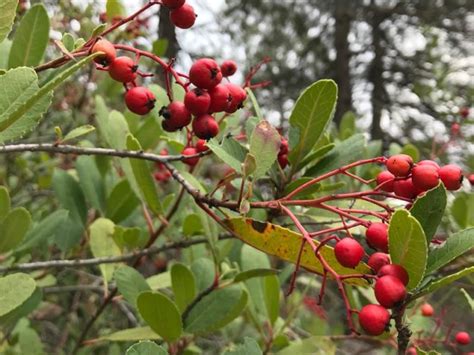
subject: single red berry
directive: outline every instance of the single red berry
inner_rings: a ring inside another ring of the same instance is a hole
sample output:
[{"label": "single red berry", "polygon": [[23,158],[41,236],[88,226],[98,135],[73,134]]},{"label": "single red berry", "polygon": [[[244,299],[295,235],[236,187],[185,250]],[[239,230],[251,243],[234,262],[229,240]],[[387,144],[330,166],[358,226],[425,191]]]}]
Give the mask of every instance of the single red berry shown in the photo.
[{"label": "single red berry", "polygon": [[406,296],[406,289],[402,282],[397,278],[393,276],[388,275],[380,278],[376,281],[374,289],[376,299],[383,307],[387,308],[391,308],[403,301]]},{"label": "single red berry", "polygon": [[467,107],[462,107],[459,112],[461,117],[463,118],[467,118],[468,117],[470,113],[470,109]]},{"label": "single red berry", "polygon": [[359,323],[366,333],[376,336],[382,334],[387,328],[389,324],[390,320],[390,313],[386,309],[379,305],[374,304],[370,304],[365,306],[360,310],[359,315]]},{"label": "single red berry", "polygon": [[116,51],[112,43],[107,40],[103,39],[101,39],[96,42],[92,48],[92,53],[96,53],[100,52],[104,53],[99,56],[94,58],[95,62],[104,66],[108,66],[116,57]]},{"label": "single red berry", "polygon": [[456,342],[461,345],[466,345],[470,344],[471,340],[471,338],[469,334],[467,332],[461,331],[462,332],[458,332],[455,337]]},{"label": "single red berry", "polygon": [[435,187],[439,184],[439,177],[438,170],[435,166],[426,164],[424,165],[419,165],[415,166],[412,170],[412,181],[415,187],[421,190],[425,191],[431,189]]},{"label": "single red berry", "polygon": [[421,306],[421,312],[422,316],[426,317],[430,317],[434,314],[434,310],[432,306],[428,303],[426,303]]},{"label": "single red berry", "polygon": [[278,157],[278,162],[281,168],[283,169],[287,166],[289,162],[288,159],[288,155],[286,154],[279,154]]},{"label": "single red berry", "polygon": [[144,87],[134,87],[126,92],[125,97],[125,101],[126,105],[130,111],[139,115],[146,115],[154,108],[156,99],[153,93],[148,89]]},{"label": "single red berry", "polygon": [[283,137],[281,137],[281,140],[279,154],[287,154],[289,150],[289,145],[288,140]]},{"label": "single red berry", "polygon": [[220,67],[222,73],[224,77],[228,77],[233,75],[236,73],[237,69],[237,65],[234,61],[230,60],[227,60],[223,62]]},{"label": "single red berry", "polygon": [[461,127],[460,124],[455,122],[456,123],[452,123],[450,130],[451,131],[451,135],[456,136],[458,136],[460,132]]},{"label": "single red berry", "polygon": [[247,97],[247,93],[246,92],[243,88],[238,85],[230,83],[226,84],[232,98],[231,102],[228,107],[226,111],[228,113],[233,113],[237,111],[239,109],[243,107],[243,104]]},{"label": "single red berry", "polygon": [[199,88],[206,89],[211,89],[220,83],[222,79],[222,74],[218,65],[215,60],[208,58],[202,58],[198,60],[191,66],[189,74],[190,80],[193,84]]},{"label": "single red berry", "polygon": [[191,123],[192,118],[191,114],[184,104],[183,102],[173,101],[167,106],[163,106],[160,111],[159,114],[164,117],[167,122],[168,120],[168,127],[172,127],[176,129],[180,129],[186,126]]},{"label": "single red berry", "polygon": [[471,174],[468,176],[468,180],[471,185],[474,185],[474,174]]},{"label": "single red berry", "polygon": [[415,187],[413,183],[411,178],[407,178],[409,179],[394,181],[394,193],[398,196],[407,198],[412,199],[416,197],[418,193],[418,191]]},{"label": "single red berry", "polygon": [[170,7],[168,8],[174,9],[178,8],[184,5],[186,1],[187,0],[162,0],[162,4],[165,6]]},{"label": "single red berry", "polygon": [[206,144],[206,141],[202,139],[199,139],[196,144],[196,146],[195,146],[198,152],[204,152],[208,150],[209,149]]},{"label": "single red berry", "polygon": [[184,5],[178,8],[174,9],[170,12],[170,17],[171,21],[175,26],[183,29],[187,29],[193,26],[195,22],[197,16],[192,6],[188,4],[184,4]]},{"label": "single red berry", "polygon": [[202,115],[208,113],[211,103],[211,97],[208,92],[204,90],[199,88],[194,89],[187,92],[184,99],[184,103],[186,107],[192,114],[197,116]]},{"label": "single red berry", "polygon": [[167,170],[162,170],[164,171],[158,171],[154,173],[154,177],[157,182],[164,182],[168,181],[171,177],[171,173]]},{"label": "single red berry", "polygon": [[436,168],[438,171],[440,168],[440,167],[435,161],[431,160],[423,160],[416,163],[417,166],[421,166],[426,165],[432,166]]},{"label": "single red berry", "polygon": [[359,263],[364,255],[364,250],[360,244],[356,240],[352,238],[344,238],[337,242],[334,249],[334,252],[337,260],[342,266],[350,268],[355,268]]},{"label": "single red berry", "polygon": [[388,171],[381,171],[377,176],[376,181],[377,185],[379,185],[384,184],[379,188],[382,190],[388,192],[393,192],[395,176],[391,173]]},{"label": "single red berry", "polygon": [[[187,156],[194,155],[198,153],[198,152],[195,148],[191,147],[187,147],[182,151],[182,155]],[[187,158],[183,160],[183,164],[184,163],[190,166],[194,166],[198,163],[199,159],[199,157],[195,157],[191,158]]]},{"label": "single red berry", "polygon": [[449,164],[440,168],[439,172],[439,176],[441,180],[445,186],[448,190],[457,190],[461,187],[463,178],[462,171],[459,167],[453,164]]},{"label": "single red berry", "polygon": [[134,60],[130,58],[125,56],[115,58],[109,66],[109,75],[115,80],[124,83],[132,82],[136,79],[138,66],[135,64]]},{"label": "single red berry", "polygon": [[376,273],[384,266],[390,264],[390,259],[388,254],[380,252],[375,252],[370,256],[367,265]]},{"label": "single red berry", "polygon": [[378,274],[379,277],[387,276],[387,275],[395,277],[399,279],[405,286],[408,284],[409,280],[409,276],[405,268],[400,265],[396,264],[390,264],[384,266],[379,269]]},{"label": "single red berry", "polygon": [[366,239],[369,246],[382,252],[387,253],[388,251],[388,226],[385,224],[380,222],[376,222],[371,224],[368,228],[366,232]]},{"label": "single red berry", "polygon": [[219,132],[219,126],[215,119],[210,115],[207,114],[196,117],[193,121],[192,126],[195,135],[199,138],[206,140],[208,140],[216,136]]},{"label": "single red berry", "polygon": [[413,165],[413,159],[409,156],[405,154],[398,154],[389,158],[386,163],[387,169],[394,175],[398,177],[403,177],[408,176]]},{"label": "single red berry", "polygon": [[229,106],[232,100],[232,97],[227,86],[222,84],[219,84],[209,90],[209,94],[211,98],[211,103],[209,109],[210,112],[222,112],[226,110]]},{"label": "single red berry", "polygon": [[417,355],[418,353],[416,348],[415,347],[411,347],[407,349],[406,354],[407,355]]}]

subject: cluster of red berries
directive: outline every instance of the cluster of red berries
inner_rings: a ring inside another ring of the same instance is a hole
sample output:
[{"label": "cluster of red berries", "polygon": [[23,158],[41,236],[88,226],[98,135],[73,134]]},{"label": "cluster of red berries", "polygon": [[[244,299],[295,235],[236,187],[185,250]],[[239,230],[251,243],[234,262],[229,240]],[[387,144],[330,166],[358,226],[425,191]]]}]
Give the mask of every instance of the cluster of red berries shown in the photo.
[{"label": "cluster of red berries", "polygon": [[216,136],[219,131],[219,126],[212,114],[222,112],[229,113],[233,113],[243,106],[243,103],[247,97],[246,91],[241,87],[235,84],[229,83],[222,83],[223,77],[227,77],[233,75],[237,69],[237,65],[232,61],[225,61],[220,67],[215,60],[208,58],[202,58],[193,63],[189,72],[189,80],[196,88],[187,91],[185,95],[184,102],[174,101],[160,110],[160,115],[164,117],[162,124],[164,130],[170,132],[179,130],[187,126],[192,122],[192,128],[194,133],[198,138],[208,140]]},{"label": "cluster of red berries", "polygon": [[393,192],[398,196],[406,198],[413,199],[426,191],[436,187],[440,180],[448,190],[456,190],[460,188],[462,183],[463,177],[462,170],[457,165],[450,164],[440,167],[437,163],[432,160],[422,160],[415,164],[410,156],[403,154],[398,154],[389,158],[386,162],[387,171],[379,173],[376,180],[379,188],[384,191],[389,192]]},{"label": "cluster of red berries", "polygon": [[170,20],[175,26],[183,29],[187,29],[193,26],[197,17],[193,7],[187,3],[186,5],[186,0],[162,0],[162,4],[170,9]]},{"label": "cluster of red berries", "polygon": [[283,170],[288,164],[288,159],[289,145],[287,140],[283,137],[281,137],[280,149],[278,155],[278,159],[277,159],[280,166]]},{"label": "cluster of red berries", "polygon": [[[202,139],[199,139],[193,148],[192,146],[185,147],[181,153],[184,156],[190,156],[207,151],[209,149],[206,144],[206,141]],[[189,158],[185,158],[182,162],[190,166],[194,166],[198,163],[199,159],[199,157],[193,157]]]}]

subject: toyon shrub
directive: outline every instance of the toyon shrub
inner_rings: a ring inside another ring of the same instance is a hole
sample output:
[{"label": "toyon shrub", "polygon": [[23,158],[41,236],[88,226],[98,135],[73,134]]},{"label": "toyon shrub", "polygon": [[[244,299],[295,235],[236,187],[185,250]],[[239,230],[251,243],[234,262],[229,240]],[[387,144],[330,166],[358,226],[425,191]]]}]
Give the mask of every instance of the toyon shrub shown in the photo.
[{"label": "toyon shrub", "polygon": [[[471,172],[464,183],[462,166],[449,162],[448,148],[459,140],[469,122],[469,108],[463,107],[443,149],[391,144],[389,154],[383,151],[381,142],[368,143],[350,113],[339,126],[333,120],[339,89],[333,80],[318,80],[298,95],[288,90],[288,102],[296,102],[277,128],[264,117],[270,111],[260,107],[255,92],[272,83],[255,79],[269,59],[249,58],[256,63],[245,73],[234,58],[195,58],[189,66],[164,56],[166,40],[159,38],[152,46],[138,39],[150,32],[148,27],[160,6],[175,28],[188,29],[201,19],[186,0],[147,1],[133,15],[107,1],[107,13],[92,14],[95,7],[88,8],[89,20],[106,22],[83,38],[68,33],[45,53],[50,29],[48,13],[42,3],[30,7],[1,49],[9,53],[9,68],[1,71],[0,153],[7,156],[2,165],[0,195],[0,348],[9,354],[66,353],[189,354],[193,353],[258,354],[318,352],[331,354],[346,339],[351,346],[360,342],[375,352],[406,354],[434,351],[458,353],[467,350],[471,341],[467,319],[451,320],[457,306],[430,296],[435,291],[466,298],[471,306],[470,286],[460,290],[452,284],[474,271],[469,253],[473,247]],[[17,1],[5,0],[0,26],[0,36],[7,36],[16,14]]]}]

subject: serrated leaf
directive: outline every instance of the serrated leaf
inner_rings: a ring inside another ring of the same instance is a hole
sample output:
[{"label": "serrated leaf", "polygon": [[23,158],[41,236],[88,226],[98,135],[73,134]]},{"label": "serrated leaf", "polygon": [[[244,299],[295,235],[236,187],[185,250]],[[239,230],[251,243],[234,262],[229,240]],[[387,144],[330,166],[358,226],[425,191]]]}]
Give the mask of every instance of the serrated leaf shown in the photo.
[{"label": "serrated leaf", "polygon": [[428,243],[430,242],[433,236],[434,236],[444,214],[447,202],[447,194],[443,184],[441,182],[437,187],[427,192],[422,196],[416,199],[410,211],[411,215],[419,221],[425,233]]},{"label": "serrated leaf", "polygon": [[10,251],[20,244],[23,240],[27,232],[31,225],[31,216],[29,212],[24,208],[20,207],[11,210],[6,216],[3,220],[0,225],[0,254]]},{"label": "serrated leaf", "polygon": [[174,297],[176,303],[181,312],[183,312],[196,296],[197,292],[196,282],[193,274],[187,266],[183,264],[177,263],[172,266],[170,272],[171,276],[172,286]]},{"label": "serrated leaf", "polygon": [[[292,263],[296,263],[302,240],[302,235],[283,227],[266,222],[262,222],[248,218],[233,218],[225,220],[226,225],[245,243],[270,255],[273,255]],[[339,264],[335,257],[333,248],[325,245],[320,250],[325,259],[338,274],[342,275],[358,273],[366,274],[370,272],[368,266],[363,263],[359,264],[355,269],[346,268]],[[322,274],[323,268],[319,261],[314,255],[309,245],[305,243],[301,259],[300,266],[311,272]],[[364,280],[359,279],[346,279],[345,283],[366,286],[369,284]],[[313,241],[318,246],[318,240]]]},{"label": "serrated leaf", "polygon": [[281,139],[278,132],[268,121],[262,120],[256,126],[250,139],[250,148],[249,152],[256,158],[256,169],[253,175],[256,179],[264,175],[270,169],[277,158],[279,151]]},{"label": "serrated leaf", "polygon": [[139,204],[139,200],[131,189],[128,181],[125,179],[116,184],[113,188],[110,194],[107,199],[106,206],[106,216],[110,219],[116,223],[120,222],[126,218],[136,209]]},{"label": "serrated leaf", "polygon": [[18,0],[3,0],[0,4],[0,43],[7,37],[11,30],[16,14],[16,9],[18,4]]},{"label": "serrated leaf", "polygon": [[247,154],[247,150],[239,143],[235,139],[228,137],[223,139],[222,144],[219,144],[216,139],[212,139],[205,144],[214,152],[215,155],[237,172],[241,173],[241,165],[244,161]]},{"label": "serrated leaf", "polygon": [[310,152],[323,134],[327,126],[332,119],[334,112],[337,99],[337,86],[335,82],[331,80],[320,80],[305,89],[297,100],[289,119],[290,123],[290,149],[289,160],[295,167]]},{"label": "serrated leaf", "polygon": [[33,294],[36,288],[36,283],[33,278],[26,274],[22,273],[17,273],[9,275],[0,278],[0,317],[1,317],[13,311],[18,308],[28,300]]},{"label": "serrated leaf", "polygon": [[49,39],[49,26],[50,28],[49,18],[45,7],[41,4],[38,4],[31,7],[22,19],[16,31],[14,36],[9,58],[9,68],[14,68],[22,66],[35,66],[40,63],[44,55]]},{"label": "serrated leaf", "polygon": [[88,134],[94,131],[95,127],[91,125],[84,125],[74,129],[68,133],[66,135],[62,140],[62,143],[69,141],[74,139]]},{"label": "serrated leaf", "polygon": [[153,330],[169,343],[176,340],[182,335],[183,326],[180,314],[177,305],[162,293],[144,292],[137,297],[137,306],[140,313],[143,318]]},{"label": "serrated leaf", "polygon": [[137,298],[140,293],[147,291],[152,291],[145,279],[138,271],[131,267],[127,266],[122,266],[115,270],[113,277],[116,283],[119,291],[124,297],[127,302],[135,307]]},{"label": "serrated leaf", "polygon": [[148,326],[146,327],[140,327],[121,330],[108,335],[103,336],[97,339],[99,341],[109,341],[126,342],[146,340],[159,340],[162,338]]},{"label": "serrated leaf", "polygon": [[389,251],[392,263],[401,265],[406,269],[409,275],[409,282],[407,286],[409,290],[413,289],[422,281],[425,272],[428,254],[426,237],[420,224],[408,211],[400,209],[396,211],[392,216],[389,226]]},{"label": "serrated leaf", "polygon": [[258,268],[256,269],[252,269],[238,273],[234,278],[233,281],[234,283],[239,282],[245,281],[252,278],[262,277],[279,274],[279,270],[275,269]]},{"label": "serrated leaf", "polygon": [[85,197],[92,207],[93,207],[102,213],[105,211],[105,188],[104,181],[98,169],[94,158],[87,156],[80,156],[76,161],[76,168],[79,178],[79,183],[83,191]]},{"label": "serrated leaf", "polygon": [[137,343],[128,348],[126,352],[126,355],[167,355],[168,353],[164,348],[151,341],[143,341],[138,343]]},{"label": "serrated leaf", "polygon": [[431,251],[428,258],[427,269],[426,271],[429,273],[433,272],[446,265],[456,258],[470,251],[474,246],[474,228],[470,228],[449,236],[445,243]]}]

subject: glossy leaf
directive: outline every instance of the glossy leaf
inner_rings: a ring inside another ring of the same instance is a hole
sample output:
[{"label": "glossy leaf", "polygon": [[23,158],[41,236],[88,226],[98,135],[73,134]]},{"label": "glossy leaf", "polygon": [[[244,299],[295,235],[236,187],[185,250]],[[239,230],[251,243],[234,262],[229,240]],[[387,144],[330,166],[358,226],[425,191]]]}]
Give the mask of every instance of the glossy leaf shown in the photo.
[{"label": "glossy leaf", "polygon": [[110,219],[116,223],[120,222],[129,216],[136,208],[139,204],[139,200],[131,189],[128,181],[125,179],[115,185],[107,199],[106,206],[106,216]]},{"label": "glossy leaf", "polygon": [[16,14],[16,9],[18,4],[18,0],[3,0],[0,4],[0,43],[7,37],[11,30]]},{"label": "glossy leaf", "polygon": [[207,142],[207,146],[215,153],[217,157],[232,168],[237,172],[241,172],[241,165],[244,161],[247,153],[247,150],[239,143],[234,139],[227,136],[220,145],[215,138]]},{"label": "glossy leaf", "polygon": [[143,292],[138,296],[137,303],[138,310],[143,318],[152,329],[165,340],[168,342],[176,341],[182,334],[183,326],[179,310],[176,304],[163,294],[150,292]]},{"label": "glossy leaf", "polygon": [[337,99],[337,86],[335,82],[331,80],[320,80],[305,89],[297,100],[289,119],[290,123],[290,149],[289,160],[292,165],[296,165],[309,154],[320,138],[322,136],[333,116]]},{"label": "glossy leaf", "polygon": [[396,211],[392,216],[389,226],[389,251],[392,263],[402,265],[407,271],[409,275],[409,281],[407,288],[410,290],[416,287],[422,279],[425,273],[427,258],[427,241],[421,225],[408,211],[400,209]]},{"label": "glossy leaf", "polygon": [[151,341],[143,341],[138,343],[137,343],[128,348],[126,352],[126,355],[167,355],[168,353],[164,348]]},{"label": "glossy leaf", "polygon": [[36,283],[33,278],[26,274],[22,273],[14,273],[16,274],[11,274],[4,277],[0,277],[0,317],[1,317],[13,311],[27,301],[36,289]]},{"label": "glossy leaf", "polygon": [[255,179],[265,175],[266,172],[270,169],[277,158],[279,152],[281,139],[280,135],[276,129],[267,121],[263,120],[257,124],[250,139],[250,152],[255,158],[256,170],[252,173]]},{"label": "glossy leaf", "polygon": [[186,308],[193,300],[196,296],[197,292],[196,282],[193,274],[189,268],[185,265],[180,263],[175,263],[171,268],[170,274],[171,274],[172,287],[175,301],[179,308],[182,313]]},{"label": "glossy leaf", "polygon": [[138,271],[131,267],[127,266],[121,266],[114,272],[113,276],[115,281],[117,285],[118,290],[129,304],[136,306],[136,301],[140,293],[147,291],[152,291],[145,279]]},{"label": "glossy leaf", "polygon": [[40,63],[44,55],[49,39],[49,26],[50,28],[49,18],[45,7],[41,4],[38,4],[31,7],[31,8],[22,19],[16,31],[14,36],[9,58],[9,68],[14,68],[22,66],[35,66]]},{"label": "glossy leaf", "polygon": [[23,240],[32,223],[30,213],[24,208],[20,207],[11,210],[3,220],[0,224],[0,254],[10,251],[19,245]]},{"label": "glossy leaf", "polygon": [[[301,234],[295,232],[285,228],[266,222],[262,222],[246,218],[233,218],[225,220],[226,225],[237,234],[243,242],[268,254],[276,256],[292,263],[296,262],[299,250],[301,246],[302,238]],[[335,258],[333,247],[323,246],[321,252],[327,262],[341,275],[357,273],[369,273],[370,271],[366,265],[362,263],[354,269],[346,268],[340,265]],[[313,253],[309,245],[305,244],[301,260],[301,266],[311,272],[321,274],[323,270],[322,266]],[[359,279],[346,279],[347,284],[364,285],[368,285],[366,281]],[[316,239],[314,244],[318,245]]]}]

